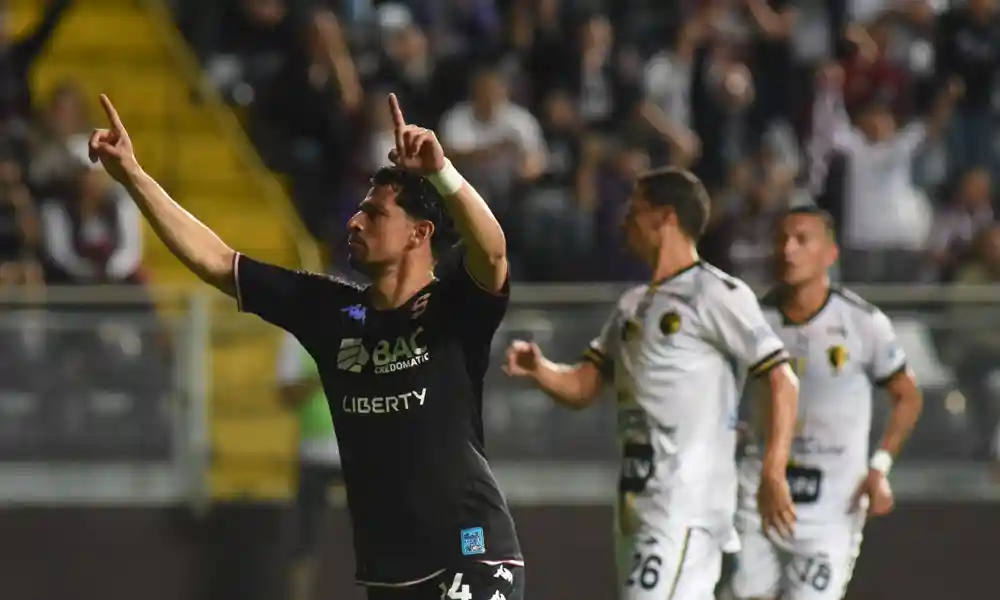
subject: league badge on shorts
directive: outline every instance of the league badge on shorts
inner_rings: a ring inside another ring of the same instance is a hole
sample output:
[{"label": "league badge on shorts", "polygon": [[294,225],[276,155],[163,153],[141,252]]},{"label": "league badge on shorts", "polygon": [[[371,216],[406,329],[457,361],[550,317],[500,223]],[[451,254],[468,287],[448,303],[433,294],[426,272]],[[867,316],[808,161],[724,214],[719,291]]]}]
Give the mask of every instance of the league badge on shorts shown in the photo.
[{"label": "league badge on shorts", "polygon": [[485,554],[486,553],[484,532],[482,527],[475,527],[473,528],[463,529],[461,532],[462,554],[465,556]]},{"label": "league badge on shorts", "polygon": [[660,320],[659,325],[661,332],[666,336],[677,334],[681,327],[681,321],[680,316],[675,312],[671,311],[663,314]]},{"label": "league badge on shorts", "polygon": [[847,349],[841,345],[835,345],[828,348],[827,355],[829,362],[835,374],[839,372],[846,363],[849,357]]}]

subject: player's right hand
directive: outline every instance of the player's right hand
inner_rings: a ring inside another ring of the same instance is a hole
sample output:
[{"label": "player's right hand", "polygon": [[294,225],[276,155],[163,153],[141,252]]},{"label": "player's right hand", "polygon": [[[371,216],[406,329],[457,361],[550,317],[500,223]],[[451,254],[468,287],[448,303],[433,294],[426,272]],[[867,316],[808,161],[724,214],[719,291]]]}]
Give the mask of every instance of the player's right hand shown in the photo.
[{"label": "player's right hand", "polygon": [[124,183],[131,172],[138,168],[131,140],[114,106],[106,95],[101,94],[100,99],[103,108],[108,120],[109,127],[105,129],[97,129],[91,134],[89,142],[89,157],[92,162],[100,161],[110,176],[120,183]]},{"label": "player's right hand", "polygon": [[519,340],[515,340],[508,348],[506,355],[506,362],[502,369],[508,376],[515,377],[532,377],[537,371],[542,359],[542,354],[540,349],[536,343]]},{"label": "player's right hand", "polygon": [[794,503],[793,503],[787,478],[782,475],[772,475],[762,474],[761,481],[757,494],[758,509],[762,522],[762,531],[766,535],[773,531],[787,539],[792,538],[796,517]]}]

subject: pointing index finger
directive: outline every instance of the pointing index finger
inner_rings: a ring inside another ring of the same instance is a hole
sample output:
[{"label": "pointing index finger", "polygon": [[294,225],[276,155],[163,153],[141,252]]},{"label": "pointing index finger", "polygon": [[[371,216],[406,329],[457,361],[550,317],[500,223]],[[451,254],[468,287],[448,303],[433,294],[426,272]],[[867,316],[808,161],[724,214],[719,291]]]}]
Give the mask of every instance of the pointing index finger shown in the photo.
[{"label": "pointing index finger", "polygon": [[393,121],[393,125],[396,130],[400,130],[406,126],[406,124],[397,97],[394,93],[390,93],[388,97],[388,102]]},{"label": "pointing index finger", "polygon": [[107,95],[101,93],[100,100],[103,108],[111,125],[117,130],[124,131],[124,127],[115,107],[113,105]]}]

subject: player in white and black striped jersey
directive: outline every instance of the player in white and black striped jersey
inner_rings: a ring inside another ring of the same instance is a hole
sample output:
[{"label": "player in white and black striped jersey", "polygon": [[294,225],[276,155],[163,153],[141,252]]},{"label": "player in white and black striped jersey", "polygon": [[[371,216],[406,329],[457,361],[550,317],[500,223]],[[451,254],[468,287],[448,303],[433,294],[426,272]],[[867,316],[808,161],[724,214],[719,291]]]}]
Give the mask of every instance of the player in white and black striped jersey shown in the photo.
[{"label": "player in white and black striped jersey", "polygon": [[636,184],[625,225],[629,248],[654,266],[653,282],[626,292],[578,365],[557,365],[543,358],[536,344],[515,341],[508,353],[507,371],[512,375],[529,377],[558,402],[580,409],[595,400],[603,384],[613,384],[618,398],[618,428],[623,457],[619,488],[620,574],[623,600],[710,600],[719,577],[723,548],[731,540],[736,494],[735,444],[737,407],[747,375],[769,381],[772,437],[764,470],[761,511],[768,526],[788,532],[795,520],[784,472],[794,419],[797,385],[783,346],[765,322],[756,299],[746,284],[700,261],[694,248],[708,218],[708,197],[700,181],[687,171],[664,169],[644,175]]},{"label": "player in white and black striped jersey", "polygon": [[[732,586],[738,598],[757,600],[840,600],[846,590],[861,543],[861,532],[866,516],[884,515],[894,506],[886,476],[895,456],[920,416],[921,396],[887,315],[854,294],[832,286],[826,273],[838,256],[831,218],[813,206],[790,210],[777,223],[775,255],[780,284],[762,299],[765,318],[785,344],[801,383],[797,427],[787,472],[798,519],[792,538],[762,535],[755,505],[761,450],[759,433],[740,463],[740,506],[738,518],[742,546]],[[873,385],[886,388],[894,408],[877,451],[869,457]]]}]

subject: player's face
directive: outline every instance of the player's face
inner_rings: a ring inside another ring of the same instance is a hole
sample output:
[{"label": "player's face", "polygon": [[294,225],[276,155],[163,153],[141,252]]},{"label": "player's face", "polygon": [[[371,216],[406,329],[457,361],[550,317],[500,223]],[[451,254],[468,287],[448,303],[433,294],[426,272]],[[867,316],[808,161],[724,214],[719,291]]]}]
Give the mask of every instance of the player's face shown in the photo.
[{"label": "player's face", "polygon": [[774,255],[779,280],[786,285],[800,285],[824,276],[837,259],[837,247],[821,217],[814,215],[799,214],[787,216],[780,221],[776,233]]},{"label": "player's face", "polygon": [[629,200],[628,209],[622,225],[627,249],[636,256],[644,260],[651,260],[659,247],[660,239],[660,232],[663,222],[662,210],[658,209],[646,200],[639,186],[635,186]]},{"label": "player's face", "polygon": [[385,267],[399,262],[407,251],[413,247],[417,225],[395,201],[397,191],[388,185],[372,187],[368,194],[359,206],[358,211],[348,222],[348,239],[350,263],[359,272],[370,275]]}]

